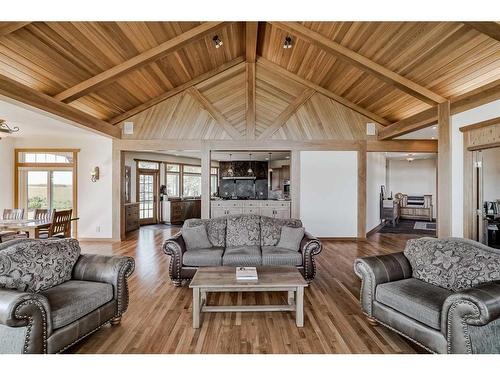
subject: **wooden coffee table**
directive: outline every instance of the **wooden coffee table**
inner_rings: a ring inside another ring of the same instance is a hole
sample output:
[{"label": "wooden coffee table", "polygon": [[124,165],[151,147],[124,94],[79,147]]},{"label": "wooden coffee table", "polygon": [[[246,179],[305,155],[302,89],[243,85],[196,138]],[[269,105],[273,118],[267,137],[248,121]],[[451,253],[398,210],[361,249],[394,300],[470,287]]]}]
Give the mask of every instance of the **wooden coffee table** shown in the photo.
[{"label": "wooden coffee table", "polygon": [[[207,267],[199,268],[191,282],[189,287],[193,289],[193,328],[200,328],[200,312],[249,312],[296,311],[296,323],[297,327],[303,327],[304,321],[303,307],[304,287],[309,286],[296,267],[280,266],[264,266],[257,267],[258,281],[236,281],[236,267]],[[207,292],[267,292],[269,291],[284,291],[288,292],[288,304],[278,305],[251,305],[211,306],[207,305]]]}]

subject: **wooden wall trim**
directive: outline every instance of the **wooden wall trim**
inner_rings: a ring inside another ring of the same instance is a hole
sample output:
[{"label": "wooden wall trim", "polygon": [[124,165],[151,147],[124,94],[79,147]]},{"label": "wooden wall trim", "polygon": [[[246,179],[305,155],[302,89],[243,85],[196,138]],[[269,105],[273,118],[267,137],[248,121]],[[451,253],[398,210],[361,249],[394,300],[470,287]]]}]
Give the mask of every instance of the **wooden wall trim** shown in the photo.
[{"label": "wooden wall trim", "polygon": [[74,86],[69,88],[54,96],[55,100],[66,102],[73,101],[89,93],[114,81],[123,75],[131,71],[139,68],[168,54],[180,48],[193,41],[203,37],[222,27],[226,23],[218,21],[216,22],[205,22],[198,26],[173,38],[130,59],[82,82]]},{"label": "wooden wall trim", "polygon": [[262,57],[258,57],[257,61],[258,65],[265,67],[283,76],[291,79],[320,93],[342,105],[353,110],[358,113],[365,116],[374,121],[382,125],[386,126],[391,124],[391,122],[384,118],[372,112],[367,110],[352,102],[312,82],[301,77]]},{"label": "wooden wall trim", "polygon": [[446,101],[447,99],[416,83],[392,71],[356,52],[343,46],[320,34],[296,22],[270,22],[274,25],[297,36],[302,39],[334,55],[364,71],[372,75],[425,102],[432,105]]},{"label": "wooden wall trim", "polygon": [[451,123],[450,102],[440,103],[438,109],[439,138],[438,143],[438,180],[437,203],[437,234],[439,238],[443,238],[451,236],[452,215],[452,194],[451,171],[452,167],[451,158]]},{"label": "wooden wall trim", "polygon": [[384,141],[372,140],[367,140],[367,152],[411,152],[438,153],[438,140],[388,140]]},{"label": "wooden wall trim", "polygon": [[367,197],[366,195],[367,191],[366,183],[367,173],[367,147],[366,142],[360,142],[360,148],[357,153],[358,172],[357,175],[357,193],[358,191],[357,206],[358,211],[357,214],[357,235],[358,239],[366,239],[366,219]]}]

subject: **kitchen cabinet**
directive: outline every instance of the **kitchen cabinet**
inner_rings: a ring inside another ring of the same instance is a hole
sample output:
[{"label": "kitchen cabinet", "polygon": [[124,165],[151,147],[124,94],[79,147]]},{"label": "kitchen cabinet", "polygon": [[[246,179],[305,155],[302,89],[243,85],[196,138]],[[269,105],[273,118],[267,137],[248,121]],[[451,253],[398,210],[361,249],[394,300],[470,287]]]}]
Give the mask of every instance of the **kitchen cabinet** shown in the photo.
[{"label": "kitchen cabinet", "polygon": [[214,218],[237,214],[252,214],[286,219],[291,217],[290,212],[290,201],[252,200],[230,200],[226,201],[211,201],[211,217]]}]

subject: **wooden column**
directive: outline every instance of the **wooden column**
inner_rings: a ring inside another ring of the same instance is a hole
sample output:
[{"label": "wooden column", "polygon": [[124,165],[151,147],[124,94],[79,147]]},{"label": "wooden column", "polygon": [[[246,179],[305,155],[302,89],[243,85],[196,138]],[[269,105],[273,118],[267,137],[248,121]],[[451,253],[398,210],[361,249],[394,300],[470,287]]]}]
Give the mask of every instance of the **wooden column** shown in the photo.
[{"label": "wooden column", "polygon": [[366,239],[366,204],[367,200],[366,193],[366,181],[367,159],[367,148],[366,141],[360,142],[360,147],[358,151],[358,180],[357,185],[358,194],[357,205],[358,209],[357,216],[357,235],[358,239]]},{"label": "wooden column", "polygon": [[294,218],[300,219],[300,151],[294,149],[291,153],[290,181],[291,189],[291,217]]},{"label": "wooden column", "polygon": [[451,130],[450,103],[447,101],[438,105],[438,127],[439,131],[438,142],[438,181],[437,204],[437,234],[439,238],[447,237],[451,236],[452,218],[452,190],[451,171],[452,167],[451,158]]},{"label": "wooden column", "polygon": [[201,186],[201,218],[205,219],[210,217],[210,170],[211,166],[210,155],[210,150],[207,144],[203,144],[201,151],[201,177],[202,181]]},{"label": "wooden column", "polygon": [[124,240],[125,236],[125,230],[124,232],[125,225],[124,210],[122,210],[122,191],[121,186],[123,179],[124,160],[123,153],[117,146],[115,141],[113,139],[112,154],[112,239],[116,241]]}]

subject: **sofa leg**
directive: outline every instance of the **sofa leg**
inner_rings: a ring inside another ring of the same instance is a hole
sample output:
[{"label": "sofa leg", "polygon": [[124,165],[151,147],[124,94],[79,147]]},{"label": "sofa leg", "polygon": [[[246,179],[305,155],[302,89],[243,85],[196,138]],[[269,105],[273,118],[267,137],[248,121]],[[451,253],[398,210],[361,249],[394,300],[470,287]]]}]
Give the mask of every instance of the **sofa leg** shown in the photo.
[{"label": "sofa leg", "polygon": [[173,283],[175,287],[181,287],[182,285],[182,281],[180,280],[173,280]]},{"label": "sofa leg", "polygon": [[370,317],[366,317],[366,318],[370,325],[375,326],[379,325],[378,324],[378,323],[375,319]]},{"label": "sofa leg", "polygon": [[119,325],[121,322],[121,318],[123,317],[119,316],[117,316],[113,318],[110,321],[111,325],[114,326]]}]

